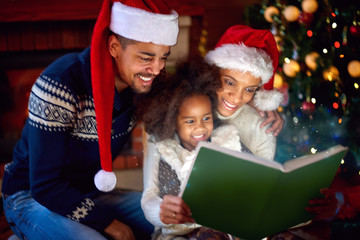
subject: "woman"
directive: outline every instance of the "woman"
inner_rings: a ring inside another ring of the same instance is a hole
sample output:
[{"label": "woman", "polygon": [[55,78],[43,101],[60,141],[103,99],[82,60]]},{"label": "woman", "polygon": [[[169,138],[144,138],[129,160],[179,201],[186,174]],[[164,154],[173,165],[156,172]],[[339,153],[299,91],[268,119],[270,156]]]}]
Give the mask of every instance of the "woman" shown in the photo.
[{"label": "woman", "polygon": [[[229,28],[220,39],[215,48],[206,55],[205,59],[209,64],[213,64],[220,68],[220,77],[224,87],[218,93],[218,115],[221,120],[235,124],[239,129],[242,142],[252,153],[266,159],[273,160],[275,154],[276,138],[279,129],[276,129],[273,134],[268,134],[272,129],[265,130],[262,118],[249,103],[254,104],[256,108],[273,113],[277,116],[279,115],[275,110],[279,105],[282,99],[282,94],[273,89],[273,80],[278,64],[278,55],[277,46],[274,38],[270,31],[253,29],[247,26],[236,25]],[[279,121],[281,131],[283,122],[281,118]]]}]

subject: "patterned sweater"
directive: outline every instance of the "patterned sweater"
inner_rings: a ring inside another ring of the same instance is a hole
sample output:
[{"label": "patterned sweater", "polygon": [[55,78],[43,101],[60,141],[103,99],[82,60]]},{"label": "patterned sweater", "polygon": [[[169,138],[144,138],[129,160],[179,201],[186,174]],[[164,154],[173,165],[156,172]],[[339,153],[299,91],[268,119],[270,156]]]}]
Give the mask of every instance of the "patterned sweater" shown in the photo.
[{"label": "patterned sweater", "polygon": [[[111,210],[104,209],[94,204],[92,199],[100,194],[94,184],[94,176],[100,168],[98,141],[90,75],[90,49],[86,48],[82,53],[71,53],[60,58],[46,68],[33,85],[29,99],[29,114],[20,139],[14,149],[13,161],[6,165],[2,188],[4,194],[11,195],[21,190],[30,190],[33,198],[48,209],[69,218],[87,225],[99,231],[103,230],[112,220]],[[129,88],[119,93],[113,87],[115,91],[111,142],[113,158],[118,155],[136,123],[134,116],[133,93]]]}]

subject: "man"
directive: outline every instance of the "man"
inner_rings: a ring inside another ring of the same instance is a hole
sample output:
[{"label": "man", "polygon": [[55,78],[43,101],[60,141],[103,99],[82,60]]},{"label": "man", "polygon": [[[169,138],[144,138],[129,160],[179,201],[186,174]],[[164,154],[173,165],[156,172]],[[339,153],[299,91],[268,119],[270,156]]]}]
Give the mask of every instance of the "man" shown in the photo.
[{"label": "man", "polygon": [[120,0],[111,4],[109,0],[105,0],[95,26],[91,46],[82,52],[65,55],[47,67],[34,83],[29,100],[29,115],[21,137],[14,150],[13,162],[6,165],[2,188],[5,214],[12,229],[18,237],[29,239],[103,239],[109,238],[118,239],[149,239],[154,227],[145,220],[140,205],[141,192],[113,190],[116,180],[111,167],[112,159],[118,155],[135,125],[133,97],[136,92],[143,93],[149,90],[154,79],[164,67],[172,45],[176,44],[178,32],[178,15],[160,0]]}]

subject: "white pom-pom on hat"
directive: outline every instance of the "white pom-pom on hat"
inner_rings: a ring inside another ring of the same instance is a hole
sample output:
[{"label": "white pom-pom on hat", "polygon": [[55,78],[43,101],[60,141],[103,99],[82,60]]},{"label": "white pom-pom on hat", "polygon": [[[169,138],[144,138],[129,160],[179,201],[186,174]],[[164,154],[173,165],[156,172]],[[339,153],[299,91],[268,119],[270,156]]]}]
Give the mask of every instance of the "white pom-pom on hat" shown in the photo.
[{"label": "white pom-pom on hat", "polygon": [[95,185],[100,191],[107,192],[111,191],[115,188],[117,180],[115,175],[114,172],[108,172],[102,169],[95,174],[94,181]]}]

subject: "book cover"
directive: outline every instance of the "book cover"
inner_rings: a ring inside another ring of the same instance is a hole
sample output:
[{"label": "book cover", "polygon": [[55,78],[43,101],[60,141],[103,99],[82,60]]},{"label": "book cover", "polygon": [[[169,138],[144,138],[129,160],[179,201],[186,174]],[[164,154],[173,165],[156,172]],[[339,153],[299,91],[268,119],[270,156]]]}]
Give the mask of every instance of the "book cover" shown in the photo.
[{"label": "book cover", "polygon": [[313,216],[305,210],[309,199],[321,197],[320,188],[329,187],[348,148],[339,145],[318,153],[289,160],[283,164],[255,157],[254,155],[228,150],[207,142],[201,142],[197,147],[197,153],[185,189],[181,190],[180,195],[189,206],[195,220],[199,224],[246,239],[260,239],[305,222],[311,220]]}]

